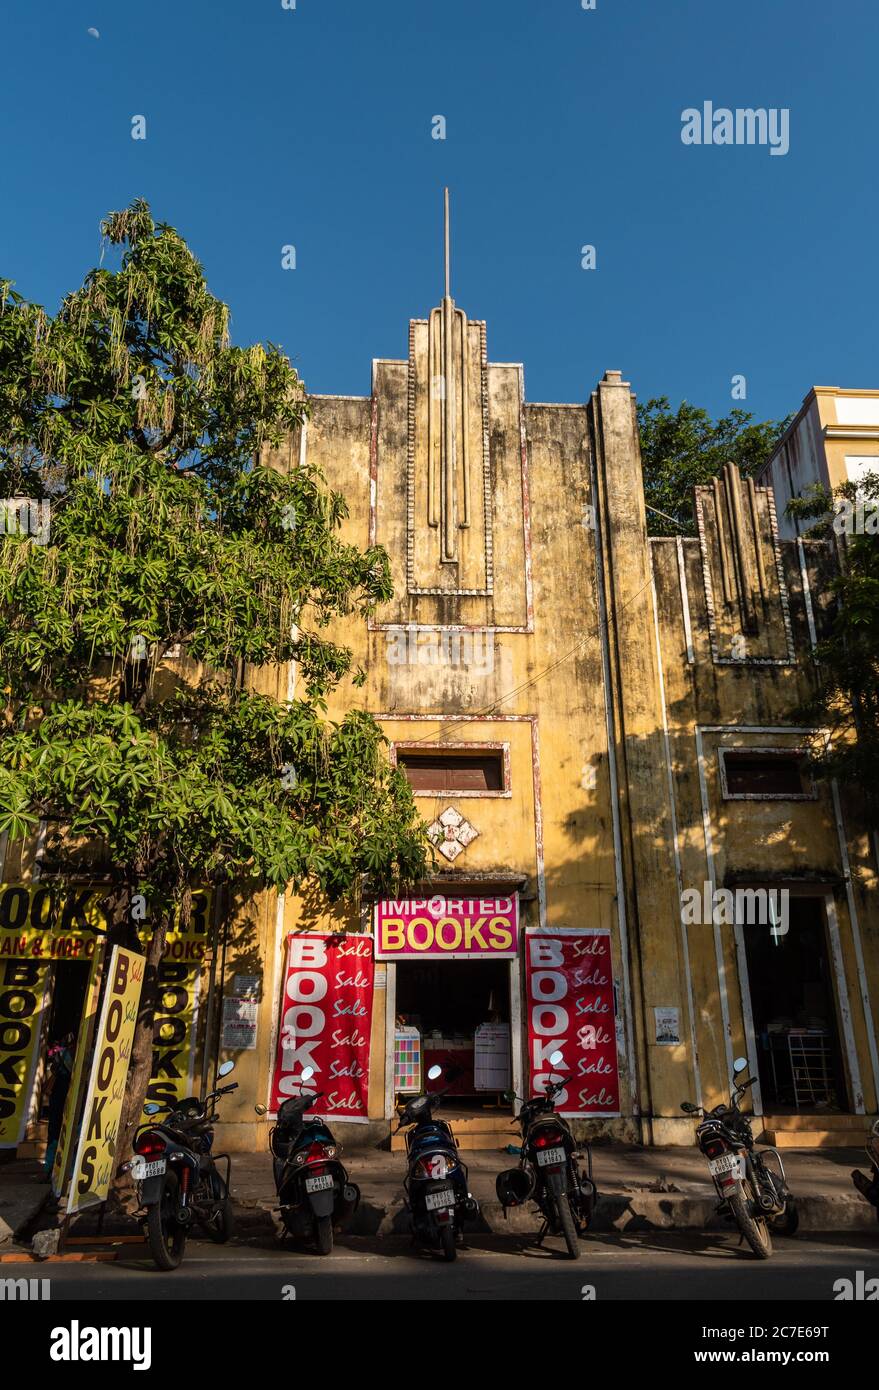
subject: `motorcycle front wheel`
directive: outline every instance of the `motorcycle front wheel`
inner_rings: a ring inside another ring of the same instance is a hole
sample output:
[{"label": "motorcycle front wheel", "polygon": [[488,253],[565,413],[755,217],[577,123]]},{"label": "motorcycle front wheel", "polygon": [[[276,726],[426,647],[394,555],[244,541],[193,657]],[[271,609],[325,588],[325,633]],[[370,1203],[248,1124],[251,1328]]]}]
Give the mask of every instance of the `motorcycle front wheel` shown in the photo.
[{"label": "motorcycle front wheel", "polygon": [[799,1216],[797,1206],[793,1199],[789,1198],[786,1203],[784,1213],[771,1217],[769,1223],[772,1233],[781,1236],[793,1236],[799,1228]]},{"label": "motorcycle front wheel", "polygon": [[170,1174],[166,1180],[161,1199],[147,1209],[147,1240],[151,1255],[157,1267],[164,1271],[171,1271],[179,1266],[184,1256],[187,1232],[174,1218],[173,1212],[177,1204],[177,1178]]},{"label": "motorcycle front wheel", "polygon": [[772,1253],[772,1238],[766,1217],[755,1218],[750,1214],[748,1200],[749,1184],[747,1193],[744,1184],[739,1183],[734,1193],[728,1198],[729,1208],[745,1240],[757,1258],[768,1259]]},{"label": "motorcycle front wheel", "polygon": [[213,1195],[216,1202],[216,1208],[211,1218],[204,1222],[204,1227],[209,1239],[218,1244],[227,1243],[231,1238],[234,1232],[234,1219],[231,1202],[225,1182],[219,1175],[214,1174]]}]

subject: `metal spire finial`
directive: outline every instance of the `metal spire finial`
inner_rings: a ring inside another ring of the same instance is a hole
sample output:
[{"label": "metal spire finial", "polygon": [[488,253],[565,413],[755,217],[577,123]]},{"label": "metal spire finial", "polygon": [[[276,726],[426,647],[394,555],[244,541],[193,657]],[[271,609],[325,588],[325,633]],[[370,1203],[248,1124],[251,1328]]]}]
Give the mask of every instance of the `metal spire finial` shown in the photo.
[{"label": "metal spire finial", "polygon": [[450,298],[450,224],[449,201],[449,190],[447,186],[444,190],[444,239],[445,261],[445,297]]}]

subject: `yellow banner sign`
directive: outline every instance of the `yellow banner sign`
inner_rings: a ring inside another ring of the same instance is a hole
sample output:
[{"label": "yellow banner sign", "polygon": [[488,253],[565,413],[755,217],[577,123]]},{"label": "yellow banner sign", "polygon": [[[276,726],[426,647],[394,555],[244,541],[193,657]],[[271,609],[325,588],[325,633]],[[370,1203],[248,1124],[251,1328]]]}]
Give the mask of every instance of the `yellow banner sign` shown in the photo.
[{"label": "yellow banner sign", "polygon": [[105,1201],[115,1168],[116,1144],[144,974],[145,957],[115,946],[110,957],[90,1076],[86,1093],[77,1151],[72,1174],[68,1213]]},{"label": "yellow banner sign", "polygon": [[158,997],[154,1018],[152,1073],[146,1097],[149,1102],[174,1103],[193,1094],[198,1006],[201,967],[165,958],[159,968]]},{"label": "yellow banner sign", "polygon": [[[112,889],[108,885],[80,886],[54,882],[50,884],[39,882],[0,885],[0,962],[6,959],[92,960],[98,942],[108,931],[108,904]],[[164,955],[168,959],[195,964],[204,960],[209,939],[211,893],[207,889],[193,892],[191,919],[185,932],[175,928],[168,932]],[[147,917],[138,923],[138,933],[144,941],[150,937],[151,928]]]},{"label": "yellow banner sign", "polygon": [[38,1054],[42,1013],[49,975],[49,964],[43,961],[10,959],[0,962],[0,1148],[12,1148],[22,1141],[26,1129],[30,1096]]}]

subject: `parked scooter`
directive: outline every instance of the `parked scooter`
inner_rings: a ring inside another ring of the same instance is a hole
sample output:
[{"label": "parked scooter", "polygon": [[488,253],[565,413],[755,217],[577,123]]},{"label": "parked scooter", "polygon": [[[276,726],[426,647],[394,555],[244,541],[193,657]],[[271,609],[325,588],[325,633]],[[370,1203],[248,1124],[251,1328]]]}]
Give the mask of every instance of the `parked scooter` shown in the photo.
[{"label": "parked scooter", "polygon": [[[215,1243],[228,1242],[234,1227],[229,1191],[231,1161],[227,1154],[213,1155],[213,1122],[218,1118],[213,1105],[218,1097],[237,1089],[237,1082],[211,1091],[203,1100],[193,1096],[173,1105],[150,1102],[143,1108],[150,1117],[169,1110],[168,1119],[140,1125],[134,1139],[132,1159],[120,1166],[120,1172],[129,1172],[136,1185],[150,1252],[158,1269],[175,1270],[182,1262],[188,1234],[195,1220]],[[234,1061],[226,1061],[218,1068],[218,1079],[233,1071]],[[225,1160],[225,1176],[219,1173],[216,1164]]]},{"label": "parked scooter", "polygon": [[[423,1094],[410,1100],[404,1108],[395,1133],[406,1127],[407,1171],[404,1190],[416,1240],[426,1247],[440,1250],[446,1262],[456,1259],[457,1241],[463,1230],[464,1220],[478,1215],[478,1204],[468,1189],[468,1170],[461,1160],[456,1141],[449,1124],[434,1118],[434,1111],[440,1106],[443,1091]],[[436,1080],[443,1074],[443,1068],[435,1064],[428,1072],[428,1079]]]},{"label": "parked scooter", "polygon": [[[696,1131],[696,1142],[709,1161],[709,1170],[720,1198],[718,1213],[731,1216],[754,1254],[766,1260],[772,1253],[772,1234],[793,1235],[799,1223],[796,1205],[787,1185],[781,1156],[775,1148],[756,1149],[750,1119],[739,1110],[739,1102],[756,1078],[748,1077],[732,1086],[730,1105],[721,1104],[709,1112]],[[689,1115],[705,1115],[704,1109],[684,1101],[680,1108]],[[748,1060],[739,1057],[734,1064],[734,1077],[747,1070]],[[766,1162],[771,1154],[778,1166],[777,1173]]]},{"label": "parked scooter", "polygon": [[[323,1093],[303,1093],[285,1100],[279,1108],[276,1123],[270,1131],[269,1143],[272,1154],[275,1185],[280,1202],[279,1211],[286,1231],[295,1238],[312,1237],[319,1255],[329,1255],[333,1250],[334,1228],[352,1217],[360,1201],[360,1189],[350,1181],[339,1156],[342,1150],[325,1121],[315,1116],[305,1118],[305,1112],[321,1098]],[[315,1070],[307,1066],[302,1072],[303,1083],[312,1079]],[[256,1113],[267,1114],[266,1106],[256,1105]]]},{"label": "parked scooter", "polygon": [[[548,1084],[543,1093],[523,1102],[517,1121],[522,1135],[520,1166],[500,1173],[496,1180],[497,1196],[505,1210],[534,1200],[543,1218],[543,1225],[538,1236],[539,1245],[548,1234],[563,1234],[569,1257],[575,1260],[580,1254],[579,1239],[587,1230],[593,1215],[597,1194],[592,1175],[591,1149],[588,1144],[578,1146],[565,1119],[555,1112],[555,1100],[571,1077]],[[549,1059],[554,1068],[563,1062],[563,1052],[555,1051]],[[581,1173],[576,1160],[583,1155],[585,1151],[587,1173]]]},{"label": "parked scooter", "polygon": [[879,1219],[879,1119],[873,1125],[865,1147],[871,1171],[870,1176],[857,1169],[852,1171],[851,1175],[853,1183],[858,1192],[876,1208],[877,1221]]}]

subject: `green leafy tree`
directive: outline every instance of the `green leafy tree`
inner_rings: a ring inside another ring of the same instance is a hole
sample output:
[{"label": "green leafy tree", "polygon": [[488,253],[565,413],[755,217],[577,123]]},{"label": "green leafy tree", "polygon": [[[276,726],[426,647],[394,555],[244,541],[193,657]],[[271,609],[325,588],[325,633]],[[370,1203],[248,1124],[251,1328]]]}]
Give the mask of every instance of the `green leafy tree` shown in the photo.
[{"label": "green leafy tree", "polygon": [[793,717],[825,730],[813,737],[811,751],[812,768],[820,777],[836,777],[861,792],[871,827],[879,830],[879,473],[869,473],[856,483],[846,482],[833,493],[819,485],[788,504],[788,514],[810,524],[808,535],[835,541],[840,565],[829,585],[834,599],[828,630],[816,647],[818,683],[814,698],[793,712]]},{"label": "green leafy tree", "polygon": [[[263,446],[276,446],[303,421],[307,407],[300,380],[279,348],[230,346],[226,307],[210,294],[200,266],[181,237],[140,202],[107,218],[102,229],[117,267],[93,270],[53,317],[0,281],[0,498],[29,498],[50,510],[49,535],[16,531],[8,506],[0,546],[0,833],[25,837],[46,817],[103,843],[112,875],[109,908],[111,938],[136,947],[132,913],[134,895],[145,894],[153,929],[116,1161],[126,1152],[149,1080],[157,972],[169,924],[199,884],[304,887],[336,898],[411,882],[423,874],[429,849],[407,782],[386,758],[383,735],[373,720],[355,709],[335,724],[327,721],[325,697],[352,666],[351,652],[327,639],[327,624],[343,615],[368,612],[391,595],[389,560],[379,547],[362,551],[339,538],[345,505],[308,461],[286,475],[261,461]],[[254,688],[253,670],[296,660],[303,696],[281,703]]]},{"label": "green leafy tree", "polygon": [[728,461],[737,464],[744,476],[753,475],[767,461],[790,420],[754,422],[750,413],[736,407],[728,416],[714,421],[706,411],[685,401],[673,412],[667,397],[662,396],[637,405],[648,530],[651,535],[696,535],[692,493],[694,487],[710,483]]}]

